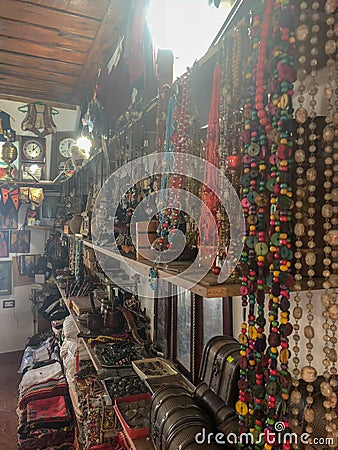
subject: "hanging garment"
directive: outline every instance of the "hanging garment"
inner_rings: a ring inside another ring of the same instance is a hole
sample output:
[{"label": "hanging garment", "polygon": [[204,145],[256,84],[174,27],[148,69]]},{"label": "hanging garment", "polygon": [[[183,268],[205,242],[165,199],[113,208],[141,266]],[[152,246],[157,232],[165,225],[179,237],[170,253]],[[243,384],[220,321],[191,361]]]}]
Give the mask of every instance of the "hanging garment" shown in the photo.
[{"label": "hanging garment", "polygon": [[52,115],[52,109],[50,106],[43,104],[33,103],[28,105],[28,110],[26,116],[23,121],[21,125],[22,130],[26,131],[30,131],[40,137],[45,137],[45,136],[56,132],[56,126],[53,120]]},{"label": "hanging garment", "polygon": [[6,131],[10,131],[11,135],[11,140],[15,142],[16,135],[15,137],[15,132],[12,128],[10,122],[10,115],[4,111],[0,111],[0,141],[4,142],[8,140],[6,138],[4,135],[5,130]]},{"label": "hanging garment", "polygon": [[125,113],[131,101],[129,76],[127,67],[124,58],[120,57],[117,65],[112,68],[109,73],[107,68],[103,68],[100,72],[97,87],[96,97],[104,109],[109,128],[114,127],[120,115]]}]

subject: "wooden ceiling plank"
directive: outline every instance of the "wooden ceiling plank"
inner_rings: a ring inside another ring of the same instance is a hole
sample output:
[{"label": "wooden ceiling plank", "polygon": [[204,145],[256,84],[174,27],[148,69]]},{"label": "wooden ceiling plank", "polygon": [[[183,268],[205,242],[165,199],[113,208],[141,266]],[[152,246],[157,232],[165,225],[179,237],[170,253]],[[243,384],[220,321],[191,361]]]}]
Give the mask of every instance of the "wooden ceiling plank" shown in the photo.
[{"label": "wooden ceiling plank", "polygon": [[5,49],[10,52],[13,52],[19,54],[28,55],[41,58],[58,61],[76,64],[83,65],[86,59],[86,53],[76,51],[50,45],[45,45],[27,41],[23,41],[18,39],[10,38],[0,35],[0,48]]},{"label": "wooden ceiling plank", "polygon": [[4,64],[9,64],[14,66],[21,67],[24,71],[27,67],[31,67],[33,63],[35,67],[42,68],[40,69],[47,72],[53,72],[57,74],[63,74],[73,76],[79,76],[82,68],[80,65],[69,63],[62,62],[54,60],[43,59],[38,57],[32,57],[0,50],[0,62]]},{"label": "wooden ceiling plank", "polygon": [[71,84],[63,84],[56,81],[51,81],[46,78],[43,80],[37,80],[39,79],[29,77],[26,72],[18,77],[14,77],[13,75],[9,75],[0,73],[0,82],[4,83],[12,82],[10,83],[15,85],[24,87],[36,85],[46,89],[54,89],[55,86],[58,86],[63,89],[68,93],[71,92],[72,86]]},{"label": "wooden ceiling plank", "polygon": [[127,18],[130,10],[131,0],[112,0],[110,5],[98,31],[96,39],[85,63],[84,68],[76,85],[74,91],[74,98],[79,99],[80,103],[88,93],[93,84],[100,67],[105,67],[111,57],[115,51],[121,36],[123,36]]},{"label": "wooden ceiling plank", "polygon": [[75,76],[61,74],[47,71],[41,67],[36,68],[28,67],[22,67],[11,65],[5,64],[0,61],[0,77],[2,73],[3,74],[8,75],[15,77],[20,77],[24,73],[25,77],[34,79],[39,80],[47,80],[55,82],[59,84],[73,85],[76,80]]},{"label": "wooden ceiling plank", "polygon": [[[67,103],[72,102],[70,96],[59,92],[48,92],[41,90],[29,89],[29,97],[35,100],[34,101],[38,100],[59,103]],[[10,95],[18,97],[25,97],[25,93],[27,93],[27,89],[23,90],[18,89],[15,85],[11,86],[3,86],[0,81],[0,96],[5,95]]]},{"label": "wooden ceiling plank", "polygon": [[50,24],[51,28],[68,32],[82,36],[94,38],[100,25],[100,21],[86,17],[82,17],[69,13],[48,8],[44,6],[35,5],[30,3],[14,0],[1,0],[0,17],[4,18],[37,25],[46,26],[46,24]]},{"label": "wooden ceiling plank", "polygon": [[89,51],[93,41],[89,38],[85,38],[71,33],[30,24],[20,23],[18,27],[18,22],[12,20],[0,18],[0,26],[1,34],[12,38],[45,44],[54,43],[52,45],[82,52],[87,52]]},{"label": "wooden ceiling plank", "polygon": [[89,0],[29,0],[29,3],[35,4],[69,12],[69,13],[78,14],[82,16],[89,17],[99,20],[102,20],[106,12],[110,2],[110,0],[101,0],[97,1]]},{"label": "wooden ceiling plank", "polygon": [[70,85],[61,84],[46,80],[38,80],[30,79],[24,74],[20,77],[16,77],[0,74],[0,82],[3,86],[5,84],[9,85],[13,85],[27,89],[27,86],[34,89],[39,89],[48,91],[49,90],[53,92],[61,91],[70,94],[74,88]]},{"label": "wooden ceiling plank", "polygon": [[[25,103],[31,103],[35,101],[36,101],[36,99],[28,97],[22,96],[18,96],[7,94],[0,93],[0,101],[2,100],[6,100]],[[59,103],[43,100],[46,105],[52,106],[56,108],[59,108],[71,110],[75,110],[77,109],[77,105],[70,104],[61,102]]]}]

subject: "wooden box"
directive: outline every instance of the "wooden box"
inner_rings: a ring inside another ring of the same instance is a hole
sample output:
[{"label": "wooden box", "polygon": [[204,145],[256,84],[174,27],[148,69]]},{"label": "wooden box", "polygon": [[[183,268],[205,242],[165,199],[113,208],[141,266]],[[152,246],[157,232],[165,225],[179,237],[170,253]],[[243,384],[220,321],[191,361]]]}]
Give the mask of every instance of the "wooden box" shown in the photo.
[{"label": "wooden box", "polygon": [[132,361],[133,368],[140,378],[145,380],[146,379],[157,378],[165,376],[171,376],[178,375],[178,371],[173,368],[165,359],[159,358],[149,358],[147,359]]},{"label": "wooden box", "polygon": [[156,220],[148,222],[136,222],[136,249],[141,250],[142,254],[136,251],[136,260],[148,260],[152,261],[154,258],[154,254],[151,250],[150,244],[152,244],[158,236],[156,231],[158,224]]},{"label": "wooden box", "polygon": [[97,266],[96,261],[95,253],[93,249],[85,247],[83,249],[83,264],[91,270],[95,270]]},{"label": "wooden box", "polygon": [[80,234],[83,234],[81,235],[90,239],[91,235],[91,220],[92,214],[90,211],[86,211],[81,213],[82,221],[81,220]]}]

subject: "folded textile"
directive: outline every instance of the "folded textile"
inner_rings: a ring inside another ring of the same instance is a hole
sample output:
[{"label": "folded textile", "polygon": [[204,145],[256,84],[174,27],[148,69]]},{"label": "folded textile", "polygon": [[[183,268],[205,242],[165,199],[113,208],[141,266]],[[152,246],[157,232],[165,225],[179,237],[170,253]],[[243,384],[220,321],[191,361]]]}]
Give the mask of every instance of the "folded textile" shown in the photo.
[{"label": "folded textile", "polygon": [[48,398],[60,395],[67,395],[68,391],[67,383],[64,377],[56,380],[51,380],[46,382],[38,383],[27,388],[23,395],[19,399],[18,407],[21,409],[24,409],[28,403],[34,400],[38,400],[44,398]]},{"label": "folded textile", "polygon": [[20,367],[17,373],[23,373],[30,368],[36,363],[39,362],[48,361],[52,359],[59,359],[58,352],[58,347],[56,339],[54,335],[47,335],[42,334],[41,336],[36,335],[34,339],[29,340],[36,345],[27,345],[24,351]]},{"label": "folded textile", "polygon": [[54,397],[41,399],[32,401],[27,404],[27,423],[35,422],[49,422],[66,421],[71,419],[71,415],[67,407],[66,402],[64,396],[56,396]]},{"label": "folded textile", "polygon": [[19,449],[24,450],[29,450],[46,449],[51,450],[55,448],[59,448],[65,450],[69,450],[73,449],[74,436],[74,432],[73,427],[68,426],[60,429],[50,429],[42,428],[33,430],[24,438],[19,438],[18,443]]},{"label": "folded textile", "polygon": [[45,382],[49,380],[53,380],[62,378],[63,374],[61,365],[59,361],[54,361],[41,367],[33,368],[25,372],[19,385],[19,393],[21,397],[23,393],[29,387],[38,383]]}]

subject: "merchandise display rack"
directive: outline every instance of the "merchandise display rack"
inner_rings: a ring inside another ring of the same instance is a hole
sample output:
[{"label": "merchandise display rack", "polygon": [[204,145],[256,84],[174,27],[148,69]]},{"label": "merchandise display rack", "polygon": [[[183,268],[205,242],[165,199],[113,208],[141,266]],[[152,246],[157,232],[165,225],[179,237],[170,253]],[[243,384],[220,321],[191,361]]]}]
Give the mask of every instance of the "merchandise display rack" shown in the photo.
[{"label": "merchandise display rack", "polygon": [[[88,343],[87,339],[80,337],[88,354],[92,362],[94,367],[98,374],[105,374],[106,378],[111,377],[117,376],[116,369],[106,369],[102,367],[95,354],[92,347]],[[75,312],[72,307],[72,297],[67,297],[64,290],[58,286],[59,291],[62,297],[63,301],[67,308],[80,335],[88,333],[88,329],[77,320],[77,316]],[[153,450],[154,447],[149,437],[142,437],[131,439],[125,432],[124,435],[126,439],[127,439],[131,449],[140,450]],[[112,400],[106,389],[105,383],[101,383],[106,391],[106,394],[103,399],[106,406],[112,406]]]}]

